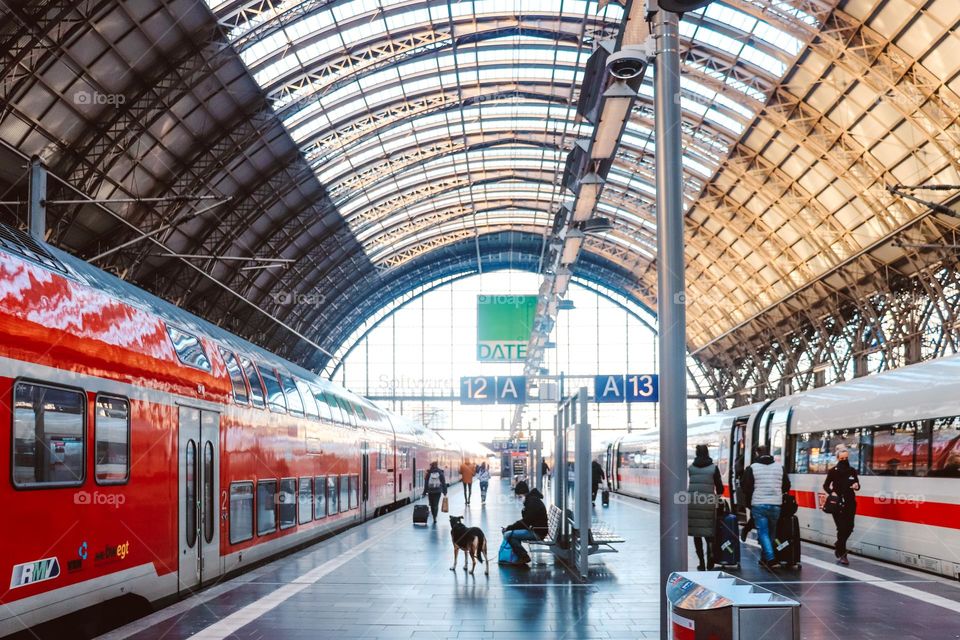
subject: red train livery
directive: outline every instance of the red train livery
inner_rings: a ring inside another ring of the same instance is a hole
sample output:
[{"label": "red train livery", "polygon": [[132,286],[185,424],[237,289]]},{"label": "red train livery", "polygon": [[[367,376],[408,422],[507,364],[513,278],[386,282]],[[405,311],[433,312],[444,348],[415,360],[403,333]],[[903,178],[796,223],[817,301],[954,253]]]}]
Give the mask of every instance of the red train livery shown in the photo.
[{"label": "red train livery", "polygon": [[438,459],[452,482],[465,452],[420,426],[384,412],[362,398],[58,250],[6,227],[0,228],[0,425],[9,430],[8,479],[0,489],[6,522],[1,534],[0,575],[10,576],[0,598],[0,636],[129,593],[153,601],[189,591],[260,560],[374,516],[418,496],[429,461]]}]

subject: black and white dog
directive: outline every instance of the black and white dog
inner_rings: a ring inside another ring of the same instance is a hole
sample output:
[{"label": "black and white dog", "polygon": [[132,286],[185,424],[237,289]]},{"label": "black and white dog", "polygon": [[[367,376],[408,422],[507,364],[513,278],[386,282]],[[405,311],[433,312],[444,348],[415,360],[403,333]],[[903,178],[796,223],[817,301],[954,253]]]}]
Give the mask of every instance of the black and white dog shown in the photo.
[{"label": "black and white dog", "polygon": [[450,516],[451,532],[454,554],[453,566],[449,567],[452,572],[456,570],[458,554],[460,550],[464,550],[464,570],[467,570],[468,555],[474,562],[468,573],[473,574],[478,560],[485,565],[485,574],[489,576],[489,567],[486,538],[482,530],[477,527],[466,527],[462,521],[464,516]]}]

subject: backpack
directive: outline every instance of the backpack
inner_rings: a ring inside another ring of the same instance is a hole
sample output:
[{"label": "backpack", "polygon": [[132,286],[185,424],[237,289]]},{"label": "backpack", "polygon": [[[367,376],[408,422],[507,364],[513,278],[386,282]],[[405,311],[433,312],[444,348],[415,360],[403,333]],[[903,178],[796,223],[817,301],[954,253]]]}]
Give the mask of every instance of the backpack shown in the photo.
[{"label": "backpack", "polygon": [[429,490],[441,490],[442,488],[439,469],[430,473],[428,480],[427,486]]},{"label": "backpack", "polygon": [[521,564],[519,558],[516,554],[511,546],[505,538],[501,544],[498,554],[498,564]]}]

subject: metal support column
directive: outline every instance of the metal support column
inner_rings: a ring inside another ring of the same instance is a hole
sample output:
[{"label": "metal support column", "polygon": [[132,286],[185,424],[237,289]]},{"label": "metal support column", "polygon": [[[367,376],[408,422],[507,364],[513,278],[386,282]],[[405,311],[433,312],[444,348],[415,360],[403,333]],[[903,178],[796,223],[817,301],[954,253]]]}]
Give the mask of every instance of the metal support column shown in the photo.
[{"label": "metal support column", "polygon": [[671,572],[687,570],[687,507],[676,498],[686,490],[686,371],[684,268],[684,229],[682,191],[682,162],[678,14],[659,9],[655,18],[656,59],[655,90],[658,309],[660,369],[660,557],[661,640],[669,637],[669,608],[665,588]]},{"label": "metal support column", "polygon": [[576,487],[577,494],[575,508],[576,527],[579,532],[578,544],[575,549],[576,553],[573,564],[577,567],[581,579],[586,579],[588,575],[589,535],[592,520],[591,507],[591,476],[592,472],[591,457],[591,434],[588,418],[587,389],[581,386],[577,397],[576,406],[578,415],[575,427]]},{"label": "metal support column", "polygon": [[29,178],[29,204],[28,213],[29,235],[36,240],[41,242],[45,240],[46,225],[47,170],[38,156],[33,156],[30,161],[29,166],[30,171]]}]

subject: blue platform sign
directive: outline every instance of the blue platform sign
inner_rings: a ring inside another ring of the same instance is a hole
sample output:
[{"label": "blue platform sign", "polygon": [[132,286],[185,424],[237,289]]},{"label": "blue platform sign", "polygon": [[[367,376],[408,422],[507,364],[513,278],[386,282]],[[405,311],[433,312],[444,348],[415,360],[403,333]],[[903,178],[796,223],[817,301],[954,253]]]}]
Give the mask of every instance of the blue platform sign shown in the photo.
[{"label": "blue platform sign", "polygon": [[630,374],[625,377],[626,387],[625,389],[627,402],[658,402],[659,398],[659,378],[657,374]]},{"label": "blue platform sign", "polygon": [[525,404],[526,400],[526,378],[523,376],[505,376],[496,378],[496,382],[497,402],[501,404]]},{"label": "blue platform sign", "polygon": [[460,402],[463,404],[492,404],[496,402],[497,386],[495,376],[471,376],[469,377],[461,377],[460,384]]},{"label": "blue platform sign", "polygon": [[594,398],[596,403],[623,403],[626,397],[625,392],[625,379],[624,375],[599,375],[594,377]]}]

